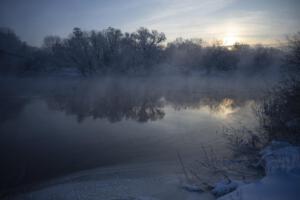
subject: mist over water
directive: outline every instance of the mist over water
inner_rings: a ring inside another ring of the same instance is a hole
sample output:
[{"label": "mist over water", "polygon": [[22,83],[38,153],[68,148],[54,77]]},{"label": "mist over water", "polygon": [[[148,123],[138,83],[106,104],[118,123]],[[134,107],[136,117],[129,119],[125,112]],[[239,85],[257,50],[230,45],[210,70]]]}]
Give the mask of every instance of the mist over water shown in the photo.
[{"label": "mist over water", "polygon": [[175,76],[165,77],[140,77],[132,78],[118,77],[106,77],[90,79],[61,78],[33,79],[28,78],[20,79],[7,78],[1,79],[0,118],[0,155],[2,162],[0,173],[2,187],[14,186],[27,183],[31,183],[57,177],[77,171],[100,167],[121,165],[133,163],[177,162],[176,152],[180,152],[187,161],[201,158],[201,149],[203,145],[214,147],[216,152],[223,155],[230,154],[225,137],[222,131],[225,126],[237,127],[244,126],[251,128],[257,126],[257,121],[252,108],[260,102],[263,94],[274,82],[251,80],[242,80],[227,78],[210,78]]},{"label": "mist over water", "polygon": [[275,199],[298,200],[300,180],[300,47],[299,0],[255,0],[251,1],[231,0],[189,0],[183,1],[157,0],[65,1],[30,0],[24,1],[0,0],[0,199],[11,200],[169,200],[238,200]]}]

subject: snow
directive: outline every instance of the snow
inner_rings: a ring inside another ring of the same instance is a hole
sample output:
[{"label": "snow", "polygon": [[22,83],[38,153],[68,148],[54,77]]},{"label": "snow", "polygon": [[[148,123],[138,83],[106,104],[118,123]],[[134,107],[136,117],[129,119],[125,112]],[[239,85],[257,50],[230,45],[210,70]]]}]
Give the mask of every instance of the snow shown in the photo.
[{"label": "snow", "polygon": [[255,199],[264,200],[299,200],[300,194],[299,188],[300,186],[299,176],[298,178],[289,175],[277,177],[273,176],[270,177],[268,176],[257,182],[245,185],[240,187],[235,191],[220,198],[217,200],[257,200]]},{"label": "snow", "polygon": [[[155,169],[154,165],[148,164],[150,165],[138,166],[138,165],[114,167],[105,169],[97,169],[83,172],[78,174],[72,175],[62,178],[34,191],[29,192],[12,197],[7,198],[7,200],[78,200],[171,200],[214,200],[213,194],[205,193],[189,192],[181,187],[182,174],[172,172],[168,173],[160,166]],[[157,173],[160,169],[163,173]]]},{"label": "snow", "polygon": [[215,185],[214,189],[212,191],[213,194],[218,197],[222,196],[231,192],[238,188],[240,186],[244,185],[244,183],[240,181],[229,181],[225,180],[227,181],[221,181]]},{"label": "snow", "polygon": [[294,170],[300,169],[300,147],[296,147],[292,146],[288,143],[284,142],[272,142],[271,145],[270,145],[263,150],[261,152],[262,157],[263,165],[265,169],[265,173],[268,175],[276,174],[281,173],[288,173],[293,171]]},{"label": "snow", "polygon": [[300,148],[289,144],[285,142],[272,142],[269,146],[262,150],[261,153],[262,158],[261,163],[265,170],[266,176],[260,180],[256,182],[239,186],[235,191],[224,196],[219,198],[218,200],[257,200],[255,199],[264,200],[299,200],[300,194]]},{"label": "snow", "polygon": [[184,183],[180,185],[182,186],[181,187],[186,190],[192,192],[204,192],[202,188],[196,184]]},{"label": "snow", "polygon": [[[12,197],[6,198],[10,200],[73,200],[148,200],[211,200],[216,199],[210,194],[202,191],[201,188],[193,184],[182,183],[182,174],[173,172],[168,168],[164,170],[161,166],[155,168],[155,165],[147,164],[141,167],[136,165],[117,168],[98,169],[86,171],[75,175],[62,178],[38,189]],[[216,184],[212,192],[220,200],[299,200],[300,194],[300,147],[293,146],[285,142],[272,142],[270,145],[261,151],[261,159],[260,164],[265,168],[266,176],[260,180],[247,184],[241,181],[222,181]]]}]

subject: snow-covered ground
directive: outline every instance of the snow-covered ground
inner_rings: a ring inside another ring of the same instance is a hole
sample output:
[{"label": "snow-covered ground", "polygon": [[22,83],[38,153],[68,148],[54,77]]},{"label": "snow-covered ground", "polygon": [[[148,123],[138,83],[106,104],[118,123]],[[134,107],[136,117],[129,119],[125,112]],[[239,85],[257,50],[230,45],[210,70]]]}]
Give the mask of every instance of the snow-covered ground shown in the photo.
[{"label": "snow-covered ground", "polygon": [[218,200],[299,200],[300,194],[300,147],[296,147],[284,142],[274,142],[261,152],[261,164],[265,169],[266,176],[260,180],[255,182],[246,184],[242,181],[221,182],[216,185],[211,194],[205,192],[201,192],[184,184],[184,179],[179,167],[174,163],[148,163],[136,165],[128,165],[90,170],[81,172],[48,182],[26,193],[15,195],[17,196],[6,198],[12,200],[214,200],[215,198],[212,194],[219,196]]},{"label": "snow-covered ground", "polygon": [[261,152],[262,159],[261,161],[263,166],[265,170],[266,176],[262,179],[254,183],[248,184],[240,184],[235,191],[224,196],[217,200],[300,200],[300,147],[293,146],[288,143],[282,142],[272,142],[272,144],[270,145]]},{"label": "snow-covered ground", "polygon": [[54,180],[36,190],[9,198],[9,200],[91,200],[211,200],[215,199],[212,194],[206,193],[191,192],[181,187],[182,175],[175,172],[174,168],[178,166],[159,166],[156,164],[144,164],[142,165],[137,165],[113,167],[104,169],[98,169],[86,171],[64,177],[58,180]]}]

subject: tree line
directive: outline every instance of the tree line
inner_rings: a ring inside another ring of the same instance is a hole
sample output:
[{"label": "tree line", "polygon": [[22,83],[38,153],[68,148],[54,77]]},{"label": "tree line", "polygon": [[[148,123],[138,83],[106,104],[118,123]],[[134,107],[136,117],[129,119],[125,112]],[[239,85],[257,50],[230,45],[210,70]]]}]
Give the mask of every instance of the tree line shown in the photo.
[{"label": "tree line", "polygon": [[52,72],[57,72],[67,70],[72,70],[77,72],[83,76],[88,76],[98,74],[103,75],[114,74],[145,75],[153,73],[179,73],[188,74],[197,73],[208,74],[241,72],[247,75],[252,75],[268,73],[270,69],[277,69],[284,53],[280,49],[259,45],[253,46],[237,43],[230,47],[223,46],[220,42],[216,42],[210,45],[201,39],[185,39],[179,38],[172,42],[167,43],[165,34],[154,30],[150,30],[146,28],[141,28],[132,33],[123,33],[121,30],[110,27],[101,31],[85,31],[75,27],[72,32],[68,37],[64,38],[57,36],[46,36],[41,47],[33,47],[20,40],[19,38],[12,30],[5,28],[0,28],[0,73],[4,74],[11,73],[18,74]]}]

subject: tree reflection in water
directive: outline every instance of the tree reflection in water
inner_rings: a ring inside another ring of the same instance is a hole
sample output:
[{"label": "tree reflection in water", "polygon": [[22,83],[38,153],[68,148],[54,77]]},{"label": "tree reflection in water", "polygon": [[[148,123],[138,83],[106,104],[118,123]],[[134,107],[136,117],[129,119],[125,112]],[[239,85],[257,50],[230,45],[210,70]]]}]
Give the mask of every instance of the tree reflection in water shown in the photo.
[{"label": "tree reflection in water", "polygon": [[52,94],[44,98],[49,108],[53,110],[64,112],[68,115],[72,115],[76,116],[79,123],[90,117],[94,119],[106,119],[112,123],[124,120],[134,120],[138,122],[144,122],[160,120],[165,116],[164,108],[167,104],[176,110],[185,109],[191,109],[208,108],[210,112],[221,117],[225,117],[237,111],[239,107],[244,105],[249,99],[250,94],[242,91],[241,88],[236,88],[236,90],[224,91],[224,88],[216,88],[209,90],[203,90],[203,86],[187,83],[180,85],[166,85],[162,87],[157,87],[157,83],[150,84],[132,80],[130,84],[126,84],[122,81],[111,80],[107,83],[99,82],[86,82],[73,85],[69,89],[61,90],[54,89]]}]

